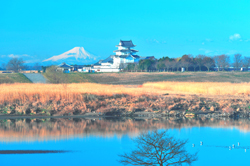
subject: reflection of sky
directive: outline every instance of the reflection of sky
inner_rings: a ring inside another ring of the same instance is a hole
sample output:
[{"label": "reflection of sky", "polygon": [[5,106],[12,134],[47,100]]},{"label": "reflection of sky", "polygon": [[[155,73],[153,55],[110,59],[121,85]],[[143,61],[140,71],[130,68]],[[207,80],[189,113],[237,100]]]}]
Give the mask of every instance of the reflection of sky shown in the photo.
[{"label": "reflection of sky", "polygon": [[[112,136],[114,137],[107,138],[92,136],[85,138],[75,138],[64,140],[38,142],[15,142],[1,143],[0,146],[1,150],[23,150],[27,149],[32,150],[70,150],[70,153],[56,154],[52,154],[8,155],[0,155],[0,165],[36,165],[40,166],[49,165],[91,165],[95,166],[100,165],[104,166],[119,165],[116,160],[118,160],[117,154],[120,154],[133,148],[133,143],[128,135],[123,135],[122,137]],[[230,146],[234,143],[237,148],[237,143],[240,142],[240,147],[250,146],[249,137],[250,139],[250,133],[242,133],[236,129],[229,129],[219,128],[203,127],[201,128],[196,127],[192,128],[174,129],[169,130],[171,134],[180,139],[189,139],[189,143],[187,146],[188,150],[192,153],[198,150],[199,152],[199,160],[192,165],[198,166],[202,165],[204,166],[209,165],[246,165],[250,160],[249,156],[250,150],[249,148],[246,153],[244,149],[236,149],[229,150],[229,148],[215,147],[216,146]],[[200,141],[203,141],[203,146],[200,146]],[[192,144],[196,144],[194,148],[192,148]]]}]

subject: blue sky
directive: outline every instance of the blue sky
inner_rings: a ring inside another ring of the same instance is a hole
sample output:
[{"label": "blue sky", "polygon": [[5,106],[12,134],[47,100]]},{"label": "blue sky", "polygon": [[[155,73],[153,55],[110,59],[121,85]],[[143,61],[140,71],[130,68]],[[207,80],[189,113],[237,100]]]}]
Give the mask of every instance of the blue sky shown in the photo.
[{"label": "blue sky", "polygon": [[18,0],[9,0],[7,1],[1,1],[0,10],[0,60],[2,61],[9,56],[29,57],[34,62],[43,60],[52,56],[60,54],[77,46],[82,46],[90,53],[103,59],[112,54],[120,40],[131,40],[136,44],[139,51],[138,55],[143,56],[155,56],[157,59],[163,56],[176,57],[180,57],[185,54],[191,54],[195,55],[200,54],[210,55],[227,54],[231,56],[236,53],[240,53],[244,56],[250,56],[250,33],[249,29],[250,25],[250,1],[248,0],[150,0],[110,0],[106,1],[100,0],[59,1],[47,0],[40,1]]}]

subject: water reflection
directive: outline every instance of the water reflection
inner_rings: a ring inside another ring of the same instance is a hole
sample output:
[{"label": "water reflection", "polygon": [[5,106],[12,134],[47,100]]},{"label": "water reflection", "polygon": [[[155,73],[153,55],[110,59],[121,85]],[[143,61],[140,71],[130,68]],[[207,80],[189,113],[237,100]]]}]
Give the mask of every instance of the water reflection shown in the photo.
[{"label": "water reflection", "polygon": [[0,154],[41,154],[56,153],[65,153],[70,151],[56,150],[0,150]]},{"label": "water reflection", "polygon": [[149,119],[137,118],[100,118],[96,119],[76,118],[51,118],[43,119],[37,118],[35,119],[0,119],[0,141],[4,142],[19,141],[35,141],[54,140],[65,139],[75,137],[83,137],[94,136],[111,137],[114,135],[121,137],[126,134],[132,137],[136,135],[141,131],[164,128],[180,128],[198,127],[205,126],[223,128],[237,128],[241,131],[248,132],[250,131],[250,119],[210,119],[204,118],[192,119],[158,118]]}]

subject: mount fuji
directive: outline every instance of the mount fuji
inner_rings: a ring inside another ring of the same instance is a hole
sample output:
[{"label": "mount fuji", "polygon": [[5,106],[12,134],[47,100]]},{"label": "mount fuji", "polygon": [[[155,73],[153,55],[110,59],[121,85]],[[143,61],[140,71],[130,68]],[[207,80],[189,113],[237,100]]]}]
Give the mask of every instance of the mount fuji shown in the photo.
[{"label": "mount fuji", "polygon": [[42,61],[45,62],[54,62],[58,63],[65,62],[69,64],[76,63],[86,64],[93,63],[97,58],[93,55],[89,53],[82,47],[74,47],[74,48],[59,55],[56,55]]}]

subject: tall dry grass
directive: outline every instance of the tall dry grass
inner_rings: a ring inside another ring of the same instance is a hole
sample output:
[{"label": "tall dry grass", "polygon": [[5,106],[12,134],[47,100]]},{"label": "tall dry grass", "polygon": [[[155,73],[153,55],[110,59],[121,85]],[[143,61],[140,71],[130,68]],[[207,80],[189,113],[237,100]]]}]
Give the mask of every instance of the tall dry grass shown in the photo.
[{"label": "tall dry grass", "polygon": [[[65,84],[45,84],[19,83],[14,84],[0,84],[0,103],[18,101],[18,102],[33,101],[46,102],[52,100],[64,100],[71,101],[82,100],[84,94],[106,95],[110,96],[116,94],[120,94],[137,95],[150,94],[155,93],[153,88],[138,88],[135,86],[111,85],[107,85],[91,83],[66,84],[68,85],[66,87]],[[158,93],[161,93],[160,89]]]},{"label": "tall dry grass", "polygon": [[242,94],[249,95],[250,93],[250,83],[227,83],[205,82],[157,82],[155,83],[146,83],[141,86],[121,85],[107,85],[101,84],[89,83],[67,84],[65,87],[65,84],[38,84],[26,83],[4,84],[0,84],[0,104],[6,102],[10,103],[14,102],[37,101],[44,103],[51,100],[53,101],[66,100],[69,102],[82,101],[84,94],[105,95],[109,96],[117,94],[125,94],[135,96],[147,95],[156,94],[162,94],[170,92],[177,93],[205,94],[212,95],[238,95]]},{"label": "tall dry grass", "polygon": [[240,95],[244,94],[245,95],[249,95],[250,93],[250,83],[239,83],[219,82],[158,82],[154,83],[150,82],[151,83],[147,83],[143,84],[143,87],[152,88],[170,91],[179,92],[183,92],[195,94],[199,94],[218,95]]}]

